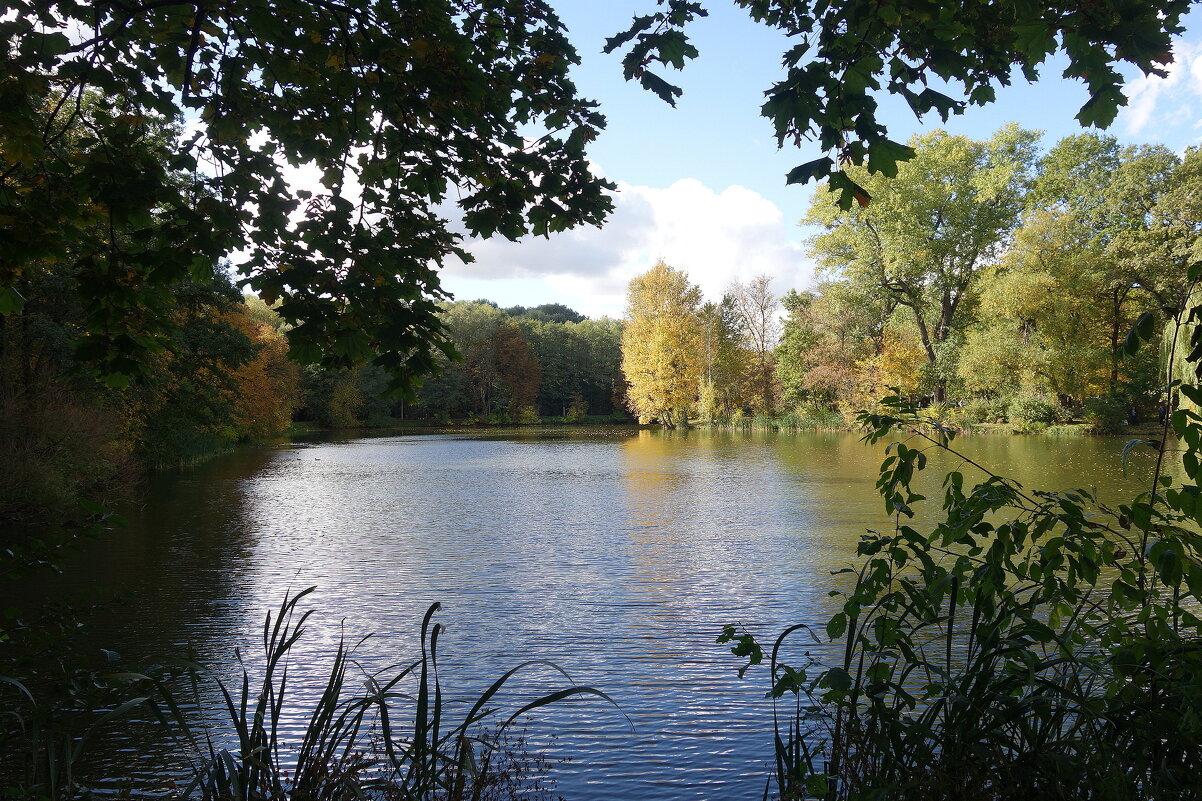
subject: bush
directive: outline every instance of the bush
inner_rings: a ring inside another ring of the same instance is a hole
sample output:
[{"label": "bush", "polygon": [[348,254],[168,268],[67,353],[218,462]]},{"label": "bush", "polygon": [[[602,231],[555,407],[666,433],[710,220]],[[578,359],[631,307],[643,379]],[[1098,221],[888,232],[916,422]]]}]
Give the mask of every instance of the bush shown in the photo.
[{"label": "bush", "polygon": [[589,407],[587,402],[581,393],[577,392],[572,394],[570,404],[564,417],[564,422],[569,423],[579,423],[588,415]]},{"label": "bush", "polygon": [[[1196,799],[1202,760],[1202,621],[1195,612],[1202,597],[1202,538],[1196,530],[1195,509],[1202,472],[1202,415],[1181,411],[1183,476],[1169,476],[1159,461],[1149,484],[1176,486],[1114,510],[1098,505],[1088,491],[1040,492],[989,472],[949,446],[951,436],[896,399],[884,415],[862,415],[870,443],[890,442],[877,486],[896,524],[861,537],[849,588],[838,593],[823,639],[802,623],[788,628],[769,647],[732,624],[720,636],[747,665],[767,664],[773,708],[777,795],[783,799],[930,801],[971,798],[993,801],[1044,799]],[[927,458],[939,449],[970,472],[952,471],[943,478],[942,513],[931,516],[912,483],[921,470],[949,462]],[[1055,410],[1035,398],[1015,405],[1028,420],[1053,420]]]},{"label": "bush", "polygon": [[1112,395],[1106,395],[1085,400],[1082,416],[1087,432],[1097,434],[1112,434],[1121,432],[1125,426],[1128,406],[1123,398]]},{"label": "bush", "polygon": [[1008,409],[1007,416],[1015,431],[1024,432],[1040,431],[1054,424],[1067,421],[1064,412],[1058,404],[1049,401],[1041,396],[1029,395],[1023,395],[1015,398],[1011,403]]},{"label": "bush", "polygon": [[983,424],[1002,423],[1006,421],[1009,403],[1007,399],[999,398],[974,398],[963,406],[964,421],[971,424]]},{"label": "bush", "polygon": [[846,421],[841,413],[837,409],[825,404],[812,403],[799,405],[795,411],[798,421],[798,428],[805,429],[836,429],[845,427]]}]

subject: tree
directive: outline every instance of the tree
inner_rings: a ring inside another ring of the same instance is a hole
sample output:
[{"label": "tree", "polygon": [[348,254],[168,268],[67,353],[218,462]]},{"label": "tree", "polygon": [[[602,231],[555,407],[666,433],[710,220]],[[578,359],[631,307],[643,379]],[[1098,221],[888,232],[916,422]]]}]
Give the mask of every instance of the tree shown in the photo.
[{"label": "tree", "polygon": [[1109,358],[1109,392],[1118,391],[1126,332],[1147,306],[1179,306],[1188,262],[1195,235],[1188,219],[1183,226],[1171,221],[1180,212],[1188,212],[1195,188],[1189,186],[1189,170],[1177,156],[1162,146],[1120,147],[1114,138],[1082,133],[1062,140],[1041,160],[1028,205],[1035,209],[1052,207],[1059,211],[1060,242],[1053,250],[1070,245],[1080,254],[1072,268],[1080,280],[1073,291],[1089,296],[1096,311],[1091,315],[1105,325]]},{"label": "tree", "polygon": [[582,391],[592,414],[611,414],[616,410],[625,408],[625,384],[621,370],[621,344],[623,325],[621,321],[607,317],[596,319],[586,319],[575,324],[573,328],[575,334],[584,344],[586,368],[584,386]]},{"label": "tree", "polygon": [[698,412],[703,419],[713,422],[728,417],[738,409],[741,401],[745,368],[743,353],[740,348],[741,324],[732,299],[728,294],[718,303],[707,302],[700,309],[702,375],[699,389]]},{"label": "tree", "polygon": [[534,408],[538,395],[541,376],[541,368],[525,339],[519,326],[513,323],[502,323],[493,334],[493,348],[497,358],[499,377],[507,396],[509,414],[516,416]]},{"label": "tree", "polygon": [[969,331],[958,368],[968,390],[1009,397],[1023,391],[1036,394],[1048,393],[1063,400],[1079,400],[1111,390],[1107,316],[1109,287],[1106,277],[1110,263],[1102,250],[1089,242],[1089,232],[1081,226],[1076,215],[1067,211],[1045,211],[1031,216],[1015,238],[1014,245],[996,271],[983,282],[978,325]]},{"label": "tree", "polygon": [[[1181,20],[1192,4],[1187,0],[1157,0],[1145,3],[1105,0],[1084,5],[1072,0],[1054,0],[1038,4],[995,3],[990,0],[966,0],[953,7],[920,2],[880,3],[875,0],[793,1],[789,0],[737,0],[755,20],[786,33],[792,45],[782,58],[787,74],[767,91],[762,113],[773,123],[779,145],[815,140],[825,155],[792,169],[787,179],[793,184],[826,177],[843,209],[869,202],[874,188],[860,179],[867,175],[896,176],[900,162],[914,157],[914,148],[887,139],[887,130],[877,116],[877,91],[900,96],[919,118],[934,110],[946,121],[949,115],[962,113],[968,105],[984,105],[994,100],[996,85],[1008,85],[1016,73],[1033,82],[1047,58],[1062,53],[1069,63],[1063,74],[1084,80],[1090,95],[1076,117],[1084,125],[1108,126],[1126,100],[1121,90],[1124,80],[1117,67],[1126,62],[1147,74],[1166,75],[1163,65],[1173,62],[1171,35],[1182,33]],[[702,3],[689,0],[666,0],[664,10],[635,17],[630,28],[606,41],[606,52],[627,48],[623,58],[624,75],[673,105],[682,91],[651,70],[655,65],[680,69],[699,53],[686,36],[685,26],[706,13]],[[933,88],[938,85],[954,92],[957,84],[962,94],[955,98]],[[867,172],[843,169],[844,165],[867,166]]]},{"label": "tree", "polygon": [[[605,181],[590,173],[584,149],[604,122],[592,103],[577,96],[567,71],[578,59],[553,11],[541,1],[457,0],[435,5],[250,0],[235,4],[168,2],[93,4],[12,0],[0,12],[0,59],[5,77],[0,96],[0,314],[17,310],[23,301],[14,284],[35,261],[79,262],[91,271],[88,357],[110,376],[132,375],[170,332],[127,332],[119,322],[140,297],[129,290],[168,285],[239,251],[239,275],[283,316],[294,356],[338,368],[371,360],[404,378],[432,370],[437,349],[448,347],[435,302],[441,297],[436,270],[448,256],[471,259],[438,210],[451,192],[457,194],[467,230],[478,236],[540,234],[602,220],[611,206]],[[189,124],[163,160],[146,128],[185,118]],[[292,193],[285,177],[288,168],[315,167],[321,184]],[[99,218],[117,235],[93,242],[85,255],[75,253]],[[82,159],[63,132],[82,129]],[[172,172],[191,173],[196,186],[178,187]],[[104,102],[84,102],[94,91]]]},{"label": "tree", "polygon": [[771,289],[771,276],[761,274],[745,284],[735,283],[727,291],[738,319],[743,337],[743,346],[751,355],[751,372],[749,384],[752,403],[756,408],[771,415],[776,409],[776,389],[774,383],[774,352],[780,336],[779,301]]},{"label": "tree", "polygon": [[519,317],[547,322],[562,323],[567,322],[578,323],[588,318],[574,310],[560,303],[550,303],[530,308],[519,305],[505,309],[506,316]]},{"label": "tree", "polygon": [[[238,252],[240,277],[280,309],[294,357],[340,368],[370,360],[404,379],[436,368],[448,340],[437,322],[438,268],[449,256],[469,258],[439,210],[453,190],[459,195],[467,230],[475,236],[541,234],[602,220],[611,207],[606,182],[590,173],[584,149],[604,123],[592,103],[577,96],[567,70],[577,59],[555,14],[543,0],[452,0],[432,7],[377,0],[351,5],[326,0],[213,4],[176,1],[99,4],[13,0],[0,7],[4,82],[0,98],[0,315],[21,307],[17,280],[33,261],[73,261],[90,269],[87,358],[115,382],[134,374],[171,333],[156,327],[158,288],[207,271],[221,258]],[[901,96],[916,113],[953,113],[992,100],[994,82],[1006,85],[1015,66],[1032,80],[1048,55],[1062,51],[1091,92],[1079,119],[1104,126],[1123,102],[1116,65],[1126,63],[1158,75],[1169,60],[1187,0],[1068,2],[1013,7],[972,0],[947,13],[909,0],[902,5],[853,0],[819,4],[739,0],[756,20],[783,30],[798,43],[785,54],[786,76],[771,88],[764,108],[781,144],[815,138],[825,155],[791,171],[790,183],[827,177],[845,207],[870,195],[834,163],[866,164],[870,172],[892,175],[913,149],[889,140],[876,115],[878,89]],[[671,102],[680,91],[650,69],[656,64],[679,68],[697,53],[681,29],[705,10],[692,0],[666,0],[664,10],[636,17],[630,29],[608,40],[606,50],[624,48],[624,73]],[[147,128],[188,121],[163,168],[146,135]],[[320,185],[290,194],[285,170],[303,165],[320,174]],[[74,252],[98,219],[115,235],[94,242],[86,259]],[[64,134],[86,121],[85,158],[71,157]],[[950,98],[930,86],[959,83],[965,97]],[[198,185],[180,186],[172,176],[193,173]]]},{"label": "tree", "polygon": [[626,321],[622,339],[622,369],[629,387],[628,394],[630,406],[642,422],[658,421],[669,429],[687,423],[689,410],[695,401],[702,372],[701,349],[701,332],[698,317],[701,295],[699,288],[689,283],[686,274],[659,261],[651,270],[632,279],[628,287]]},{"label": "tree", "polygon": [[267,322],[255,322],[252,309],[240,310],[230,313],[230,322],[245,334],[258,349],[258,353],[250,360],[233,371],[234,386],[228,397],[237,434],[240,439],[282,436],[287,432],[295,409],[299,404],[299,367],[289,360],[286,338],[274,327]]},{"label": "tree", "polygon": [[894,303],[909,310],[928,360],[934,399],[944,401],[955,339],[965,322],[964,304],[970,303],[981,269],[999,256],[1019,220],[1034,158],[1037,134],[1007,125],[986,142],[979,142],[937,131],[911,140],[917,155],[901,166],[894,180],[871,174],[865,169],[849,167],[849,173],[875,193],[876,200],[871,205],[845,210],[838,205],[833,187],[818,194],[805,221],[827,229],[810,240],[810,251],[823,271],[887,293]]},{"label": "tree", "polygon": [[456,349],[462,356],[461,362],[455,364],[455,370],[464,374],[463,385],[466,392],[466,411],[474,414],[489,415],[504,401],[504,389],[496,349],[496,333],[505,321],[504,314],[493,304],[477,302],[447,304],[443,318]]},{"label": "tree", "polygon": [[871,364],[884,352],[887,340],[886,329],[891,313],[896,307],[889,297],[871,287],[841,280],[823,282],[814,292],[789,292],[782,300],[787,313],[780,345],[777,350],[777,379],[781,382],[783,400],[792,408],[804,404],[836,405],[855,413],[886,386]]}]

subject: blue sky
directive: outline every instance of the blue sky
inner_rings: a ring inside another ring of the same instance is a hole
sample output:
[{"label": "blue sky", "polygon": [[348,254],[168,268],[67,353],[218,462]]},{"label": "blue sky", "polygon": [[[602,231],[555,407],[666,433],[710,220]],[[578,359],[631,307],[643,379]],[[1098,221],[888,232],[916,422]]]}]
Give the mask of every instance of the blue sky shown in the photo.
[{"label": "blue sky", "polygon": [[[785,185],[784,176],[793,166],[821,155],[815,147],[777,149],[770,122],[758,115],[763,93],[782,73],[779,60],[787,45],[783,35],[754,23],[732,4],[710,3],[710,17],[696,21],[690,33],[702,57],[668,78],[685,89],[675,109],[623,78],[619,57],[601,54],[604,38],[626,28],[633,13],[646,12],[652,0],[559,0],[554,3],[584,61],[573,75],[582,94],[599,101],[609,123],[589,152],[596,167],[619,186],[614,217],[603,229],[581,229],[541,240],[469,242],[477,261],[470,265],[450,265],[443,273],[443,285],[459,299],[490,298],[503,305],[562,302],[591,316],[621,316],[626,282],[661,258],[687,273],[714,300],[730,282],[768,273],[778,293],[809,285],[813,279],[803,240],[811,233],[796,224],[806,211],[813,187]],[[1202,13],[1186,19],[1187,33],[1178,44],[1169,79],[1148,79],[1133,71],[1126,88],[1130,101],[1108,132],[1126,143],[1159,142],[1179,151],[1202,141]],[[1020,80],[998,91],[998,102],[942,123],[935,115],[919,123],[902,105],[882,99],[891,138],[901,141],[938,127],[976,138],[986,138],[1007,121],[1044,132],[1044,146],[1081,129],[1073,116],[1088,97],[1082,84],[1058,77],[1064,67],[1051,63],[1035,86]]]}]

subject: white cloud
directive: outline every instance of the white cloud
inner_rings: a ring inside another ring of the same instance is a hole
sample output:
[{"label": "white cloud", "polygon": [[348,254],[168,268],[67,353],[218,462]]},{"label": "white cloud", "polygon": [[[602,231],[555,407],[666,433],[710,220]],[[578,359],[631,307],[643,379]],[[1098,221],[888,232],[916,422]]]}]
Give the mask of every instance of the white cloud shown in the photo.
[{"label": "white cloud", "polygon": [[1174,62],[1166,66],[1167,73],[1165,77],[1141,75],[1125,84],[1124,91],[1128,98],[1128,105],[1119,113],[1126,132],[1133,136],[1150,132],[1163,139],[1173,138],[1173,129],[1185,128],[1188,132],[1202,125],[1197,109],[1202,98],[1202,42],[1196,43],[1179,40],[1174,45]]},{"label": "white cloud", "polygon": [[515,243],[500,239],[468,242],[468,248],[477,259],[469,265],[449,264],[444,271],[444,286],[454,291],[459,280],[475,292],[492,280],[512,294],[516,284],[529,286],[531,300],[496,297],[502,305],[542,303],[550,290],[556,300],[592,316],[621,316],[628,280],[651,267],[658,258],[686,272],[708,299],[718,299],[729,284],[763,274],[772,275],[777,294],[810,284],[813,270],[801,243],[802,231],[785,220],[778,206],[752,190],[733,185],[718,193],[689,177],[663,189],[619,183],[614,213],[603,229],[583,228],[543,238],[527,238]]}]

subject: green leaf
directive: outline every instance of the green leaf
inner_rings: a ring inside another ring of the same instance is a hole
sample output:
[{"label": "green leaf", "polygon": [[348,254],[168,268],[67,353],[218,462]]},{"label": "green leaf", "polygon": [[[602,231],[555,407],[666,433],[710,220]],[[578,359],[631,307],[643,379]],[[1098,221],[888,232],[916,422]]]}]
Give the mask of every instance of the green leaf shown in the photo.
[{"label": "green leaf", "polygon": [[643,73],[640,79],[641,85],[646,89],[651,91],[674,108],[676,104],[676,98],[682,94],[682,90],[678,87],[669,83],[658,76],[648,71]]},{"label": "green leaf", "polygon": [[1082,107],[1076,117],[1083,127],[1092,125],[1098,128],[1106,128],[1111,124],[1116,116],[1120,106],[1126,105],[1126,98],[1118,88],[1113,86],[1106,86],[1093,95]]},{"label": "green leaf", "polygon": [[828,157],[823,157],[805,163],[794,168],[788,173],[786,181],[787,185],[798,184],[803,184],[829,175],[834,161]]},{"label": "green leaf", "polygon": [[841,691],[845,691],[851,688],[853,684],[852,678],[848,672],[841,668],[831,668],[826,673],[824,679],[824,684],[834,690]]},{"label": "green leaf", "polygon": [[1155,317],[1152,312],[1143,312],[1126,336],[1122,348],[1122,353],[1127,356],[1137,353],[1142,343],[1151,339],[1155,331]]},{"label": "green leaf", "polygon": [[1202,387],[1187,384],[1183,384],[1178,387],[1178,391],[1196,405],[1202,406]]},{"label": "green leaf", "polygon": [[909,146],[886,139],[880,139],[868,144],[868,168],[870,172],[879,172],[890,178],[895,178],[898,173],[898,162],[906,161],[915,157],[916,151]]},{"label": "green leaf", "polygon": [[1182,561],[1179,554],[1174,549],[1165,547],[1160,553],[1156,562],[1156,568],[1163,582],[1168,586],[1175,586],[1182,581]]}]

